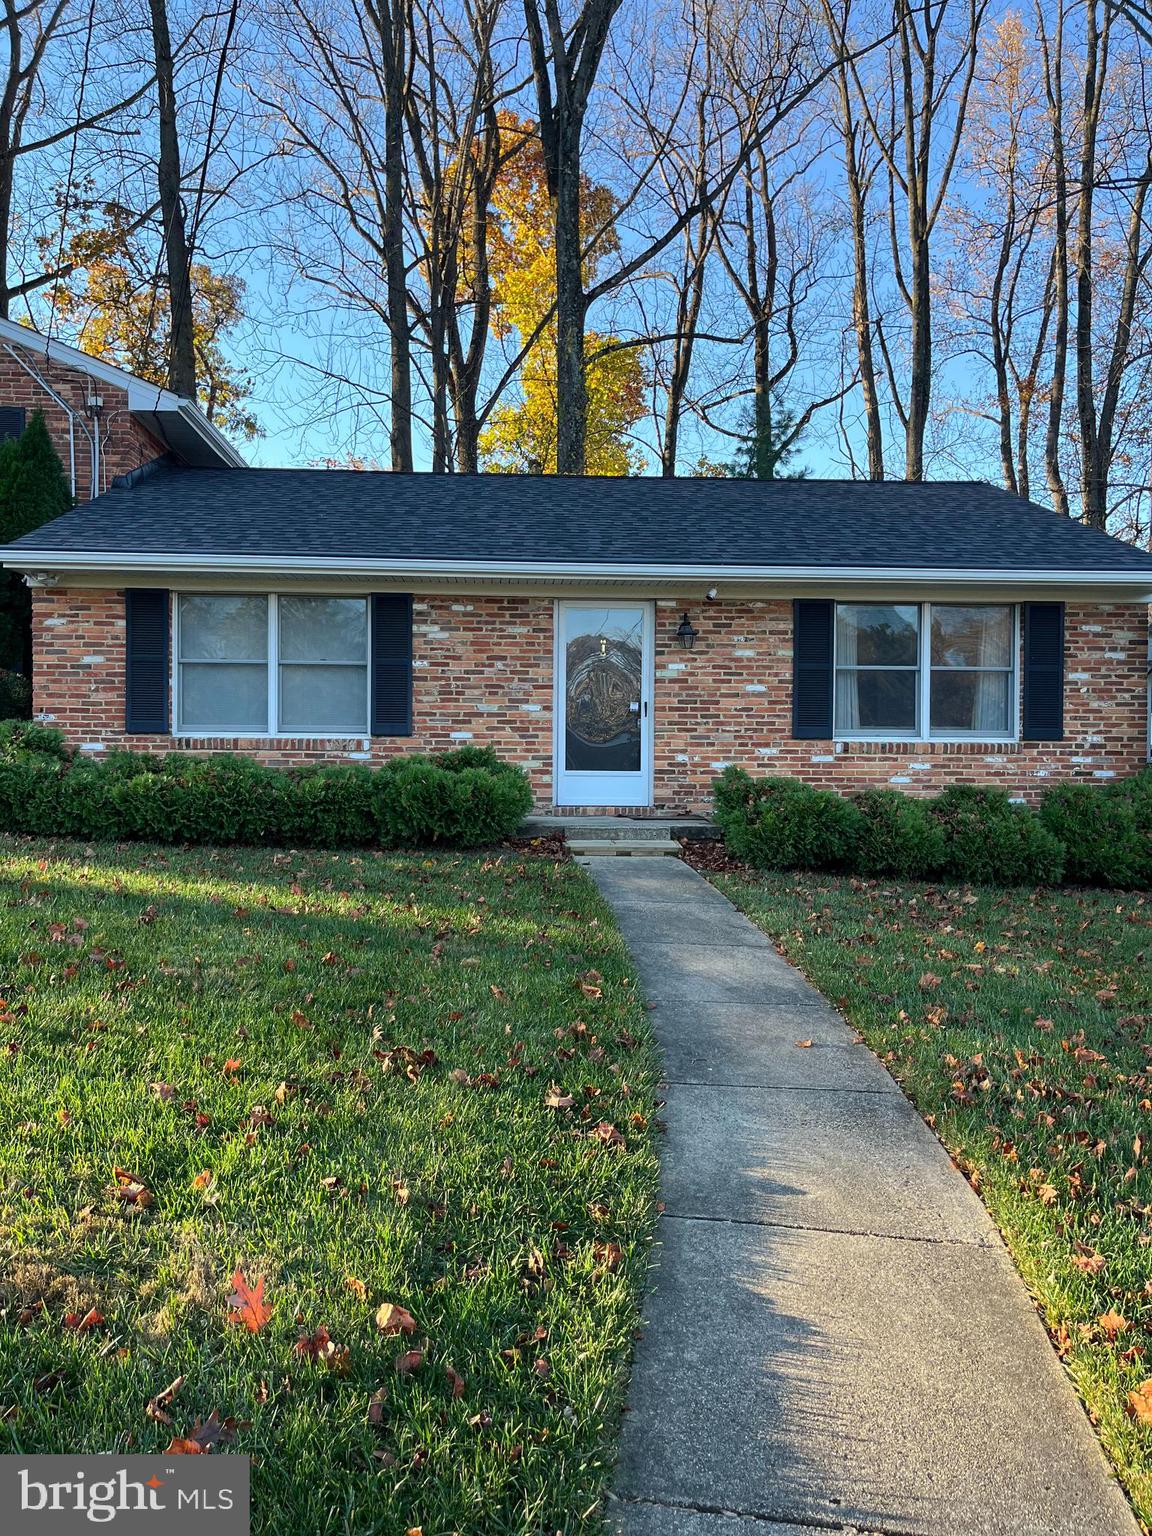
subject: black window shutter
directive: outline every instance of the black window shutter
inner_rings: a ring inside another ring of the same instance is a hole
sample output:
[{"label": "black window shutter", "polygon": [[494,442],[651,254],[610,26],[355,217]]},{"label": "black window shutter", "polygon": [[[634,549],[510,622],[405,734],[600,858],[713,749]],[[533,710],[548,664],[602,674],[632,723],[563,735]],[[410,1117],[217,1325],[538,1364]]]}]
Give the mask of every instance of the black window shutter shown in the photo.
[{"label": "black window shutter", "polygon": [[833,736],[833,666],[834,601],[798,598],[794,603],[793,645],[793,737],[800,739],[827,739]]},{"label": "black window shutter", "polygon": [[1023,703],[1022,736],[1024,740],[1039,741],[1061,740],[1064,736],[1063,712],[1064,692],[1064,603],[1025,603],[1023,607]]},{"label": "black window shutter", "polygon": [[22,407],[0,407],[0,441],[19,438],[24,433],[26,422],[26,410]]},{"label": "black window shutter", "polygon": [[130,589],[125,590],[126,646],[126,693],[125,726],[127,732],[145,734],[167,733],[169,729],[169,650],[170,637],[169,593],[167,589]]},{"label": "black window shutter", "polygon": [[412,734],[412,598],[410,594],[376,593],[371,600],[371,735],[376,736],[408,736]]}]

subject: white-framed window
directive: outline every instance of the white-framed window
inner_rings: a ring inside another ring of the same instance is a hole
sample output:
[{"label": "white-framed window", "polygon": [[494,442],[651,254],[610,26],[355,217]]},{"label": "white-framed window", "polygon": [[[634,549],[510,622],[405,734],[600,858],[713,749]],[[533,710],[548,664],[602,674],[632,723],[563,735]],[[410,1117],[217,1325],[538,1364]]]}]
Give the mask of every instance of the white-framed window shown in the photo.
[{"label": "white-framed window", "polygon": [[835,736],[847,739],[925,739],[1002,741],[1017,737],[1017,660],[1019,649],[1017,612],[1013,605],[846,602],[836,604],[835,643]]},{"label": "white-framed window", "polygon": [[183,593],[177,595],[175,659],[177,733],[199,735],[367,736],[369,728],[368,607],[367,598],[266,594]]}]

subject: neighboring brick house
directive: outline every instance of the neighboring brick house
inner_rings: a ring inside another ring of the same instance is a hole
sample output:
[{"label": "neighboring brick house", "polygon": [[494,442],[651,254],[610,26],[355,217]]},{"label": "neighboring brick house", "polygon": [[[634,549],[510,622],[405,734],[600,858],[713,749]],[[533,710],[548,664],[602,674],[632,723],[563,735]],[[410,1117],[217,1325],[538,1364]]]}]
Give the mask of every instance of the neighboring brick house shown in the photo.
[{"label": "neighboring brick house", "polygon": [[346,471],[179,468],[170,457],[0,552],[6,564],[27,572],[34,592],[35,710],[83,749],[242,751],[274,763],[381,760],[398,752],[487,744],[528,769],[540,806],[677,810],[707,807],[713,777],[728,762],[843,790],[878,784],[927,793],[958,781],[998,784],[1027,799],[1055,780],[1099,781],[1138,770],[1148,758],[1148,603],[1152,595],[1152,556],[986,485],[399,475]]},{"label": "neighboring brick house", "polygon": [[244,459],[195,404],[9,319],[0,319],[0,439],[18,435],[36,409],[44,416],[77,500],[87,500],[108,490],[117,478],[126,476],[167,454],[179,463],[200,467],[243,467]]}]

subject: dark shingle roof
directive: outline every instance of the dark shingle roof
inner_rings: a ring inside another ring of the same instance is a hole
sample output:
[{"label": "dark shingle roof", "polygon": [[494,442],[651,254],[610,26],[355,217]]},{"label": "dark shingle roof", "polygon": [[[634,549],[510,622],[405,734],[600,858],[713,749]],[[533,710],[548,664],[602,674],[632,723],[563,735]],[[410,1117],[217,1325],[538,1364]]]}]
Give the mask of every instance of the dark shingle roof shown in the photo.
[{"label": "dark shingle roof", "polygon": [[334,470],[258,469],[224,470],[166,468],[70,512],[12,545],[47,552],[307,557],[654,565],[1045,570],[1152,575],[1151,555],[995,488],[976,482],[757,481],[726,479],[594,478],[396,474]]}]

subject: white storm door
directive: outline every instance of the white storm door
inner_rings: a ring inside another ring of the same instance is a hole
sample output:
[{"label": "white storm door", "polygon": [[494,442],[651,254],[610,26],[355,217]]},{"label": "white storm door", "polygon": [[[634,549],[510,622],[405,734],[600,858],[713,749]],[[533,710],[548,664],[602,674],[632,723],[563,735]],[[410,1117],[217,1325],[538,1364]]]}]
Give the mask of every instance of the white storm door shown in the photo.
[{"label": "white storm door", "polygon": [[557,806],[649,806],[652,802],[652,700],[654,612],[652,604],[585,600],[557,603],[554,796]]}]

